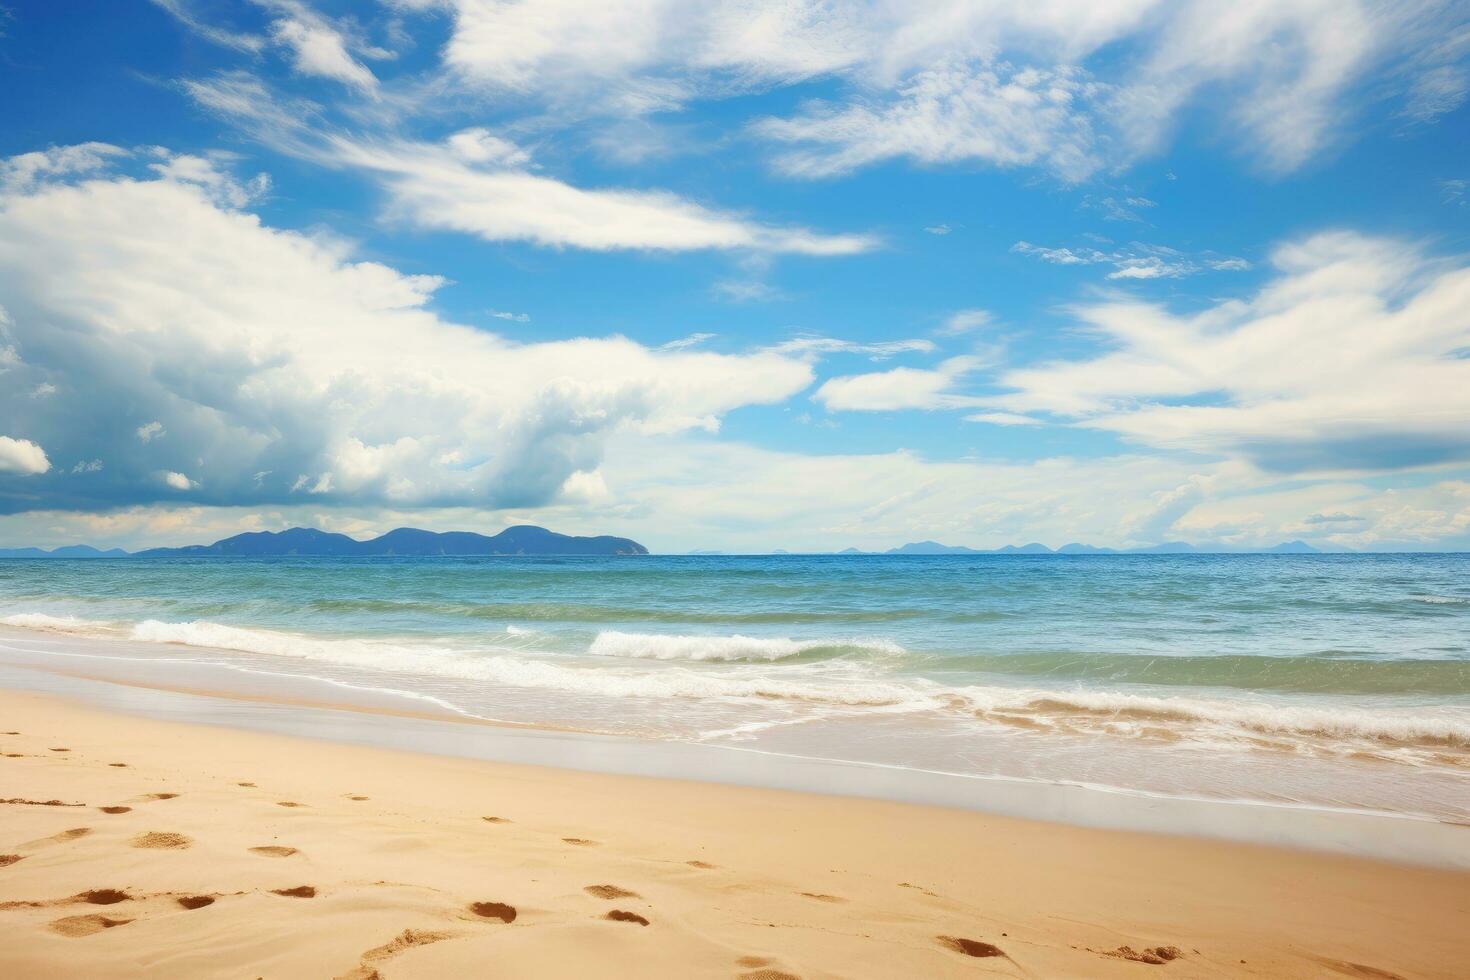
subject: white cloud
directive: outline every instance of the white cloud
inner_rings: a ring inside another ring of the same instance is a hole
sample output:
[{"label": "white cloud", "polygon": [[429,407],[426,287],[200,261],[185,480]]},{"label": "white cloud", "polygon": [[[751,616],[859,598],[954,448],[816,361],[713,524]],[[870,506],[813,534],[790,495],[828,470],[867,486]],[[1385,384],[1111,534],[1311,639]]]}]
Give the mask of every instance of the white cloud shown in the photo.
[{"label": "white cloud", "polygon": [[5,436],[0,436],[0,472],[28,475],[44,474],[50,470],[51,465],[46,453],[41,446],[32,441]]},{"label": "white cloud", "polygon": [[254,0],[258,4],[283,14],[271,24],[271,36],[275,43],[291,51],[295,71],[300,74],[336,80],[372,97],[377,93],[378,81],[372,72],[349,52],[348,40],[339,28],[303,4],[292,0]]},{"label": "white cloud", "polygon": [[713,338],[717,335],[707,332],[699,332],[671,341],[670,341],[654,349],[661,351],[678,351],[698,346]]},{"label": "white cloud", "polygon": [[1222,102],[1224,122],[1247,154],[1281,171],[1294,168],[1340,135],[1348,93],[1372,71],[1428,61],[1396,85],[1412,85],[1410,113],[1440,113],[1464,91],[1455,49],[1438,52],[1466,18],[1442,0],[1380,5],[1363,0],[1289,0],[1241,5],[1225,16],[1208,0],[1126,0],[1116,3],[943,0],[921,4],[803,0],[715,0],[699,4],[637,0],[588,6],[563,0],[446,0],[455,17],[445,63],[464,83],[542,101],[565,113],[644,113],[819,78],[837,79],[842,102],[762,124],[757,132],[801,147],[777,158],[785,170],[807,176],[833,175],[895,156],[931,163],[971,160],[1003,166],[1040,165],[1069,181],[1160,148],[1189,107]]},{"label": "white cloud", "polygon": [[420,227],[465,233],[493,241],[526,241],[549,247],[575,247],[598,251],[629,249],[668,251],[712,249],[836,256],[866,252],[877,246],[876,239],[866,235],[829,235],[797,227],[772,226],[708,207],[667,192],[615,189],[587,189],[528,170],[530,155],[510,141],[481,128],[459,132],[442,145],[394,138],[372,142],[330,131],[320,133],[288,108],[277,105],[269,92],[255,80],[233,75],[186,83],[186,91],[202,106],[247,126],[274,148],[334,168],[350,168],[373,175],[389,196],[388,216]]},{"label": "white cloud", "polygon": [[195,488],[197,484],[184,474],[173,471],[166,471],[161,474],[161,478],[165,485],[174,490],[185,491]]},{"label": "white cloud", "polygon": [[884,360],[903,353],[930,353],[936,349],[933,342],[922,338],[870,342],[852,341],[836,338],[807,335],[780,342],[769,349],[774,353],[811,359],[826,354],[862,354],[875,361]]},{"label": "white cloud", "polygon": [[924,231],[930,234],[938,236],[944,236],[950,234],[952,230],[949,225],[941,223],[937,225],[924,227]]},{"label": "white cloud", "polygon": [[777,167],[789,176],[825,177],[843,174],[875,162],[896,157],[908,157],[928,165],[975,159],[1007,167],[1040,164],[1068,182],[1084,179],[1098,167],[1091,123],[1082,103],[1096,88],[1079,70],[1062,68],[1047,70],[988,64],[961,64],[922,71],[887,100],[835,108],[819,104],[792,118],[760,120],[753,130],[764,138],[803,146],[777,156]]},{"label": "white cloud", "polygon": [[150,0],[156,5],[170,14],[197,35],[216,44],[251,54],[258,53],[265,45],[264,39],[251,34],[225,29],[206,23],[194,14],[189,0]]},{"label": "white cloud", "polygon": [[1165,246],[1134,242],[1127,246],[1104,251],[1094,247],[1043,247],[1022,240],[1015,243],[1010,250],[1056,265],[1105,265],[1113,268],[1105,277],[1111,280],[1136,280],[1186,277],[1210,271],[1244,271],[1252,266],[1243,258],[1207,253],[1191,255]]},{"label": "white cloud", "polygon": [[1119,299],[1077,308],[1074,314],[1096,334],[1105,350],[1091,357],[1045,363],[1009,371],[998,380],[1014,392],[985,399],[991,407],[1021,413],[1048,412],[1155,446],[1239,456],[1271,471],[1370,471],[1470,461],[1470,357],[1470,266],[1429,258],[1413,245],[1338,231],[1279,247],[1272,259],[1278,276],[1249,301],[1227,301],[1192,315],[1176,316],[1159,307]]},{"label": "white cloud", "polygon": [[959,335],[983,328],[993,323],[994,317],[988,310],[977,308],[957,310],[948,316],[939,329],[940,334],[951,335]]},{"label": "white cloud", "polygon": [[890,411],[906,409],[931,409],[965,407],[978,404],[973,397],[955,393],[953,389],[962,381],[965,375],[984,366],[984,360],[974,356],[959,356],[943,361],[933,370],[902,367],[880,372],[831,378],[820,387],[813,397],[831,411]]},{"label": "white cloud", "polygon": [[163,148],[153,148],[153,155],[161,158],[161,162],[150,164],[148,168],[168,180],[195,184],[204,190],[222,207],[241,208],[266,194],[270,187],[269,175],[262,173],[243,183],[225,168],[234,160],[228,155],[218,155],[214,158],[187,154],[174,154]]},{"label": "white cloud", "polygon": [[128,154],[127,150],[101,141],[78,144],[24,153],[0,161],[0,192],[23,191],[40,181],[73,175],[97,172],[108,166],[114,158]]},{"label": "white cloud", "polygon": [[1412,84],[1404,113],[1418,122],[1433,122],[1441,116],[1453,111],[1463,104],[1470,89],[1470,72],[1458,65],[1440,65],[1421,74]]},{"label": "white cloud", "polygon": [[824,235],[804,229],[766,226],[708,208],[666,192],[585,189],[523,169],[476,166],[466,162],[456,152],[428,144],[406,143],[372,146],[339,138],[331,139],[331,157],[340,163],[379,174],[391,200],[390,214],[425,227],[469,233],[490,240],[523,240],[546,246],[571,246],[593,250],[634,249],[666,250],[733,249],[795,253],[822,256],[847,255],[871,250],[875,241],[863,235]]},{"label": "white cloud", "polygon": [[1025,426],[1042,424],[1040,420],[1030,416],[1001,412],[982,412],[965,416],[966,421],[970,421],[1003,426]]},{"label": "white cloud", "polygon": [[[608,437],[627,429],[654,435],[717,429],[724,414],[740,406],[781,402],[811,383],[809,358],[768,350],[739,355],[648,348],[620,336],[517,345],[490,332],[445,321],[426,308],[441,280],[359,260],[339,240],[272,229],[247,211],[223,206],[197,183],[158,173],[153,179],[100,179],[40,185],[0,198],[0,289],[11,315],[10,333],[29,355],[27,370],[65,374],[71,387],[88,393],[61,414],[43,409],[25,387],[0,387],[0,416],[25,425],[38,441],[74,460],[104,456],[122,440],[151,440],[148,451],[117,460],[79,485],[58,482],[46,501],[53,508],[106,506],[154,500],[172,485],[160,473],[186,474],[196,492],[212,503],[285,501],[296,474],[310,474],[304,486],[328,503],[467,504],[494,507],[537,505],[555,496],[573,473],[596,471]],[[0,497],[7,506],[35,507],[40,500]]]}]

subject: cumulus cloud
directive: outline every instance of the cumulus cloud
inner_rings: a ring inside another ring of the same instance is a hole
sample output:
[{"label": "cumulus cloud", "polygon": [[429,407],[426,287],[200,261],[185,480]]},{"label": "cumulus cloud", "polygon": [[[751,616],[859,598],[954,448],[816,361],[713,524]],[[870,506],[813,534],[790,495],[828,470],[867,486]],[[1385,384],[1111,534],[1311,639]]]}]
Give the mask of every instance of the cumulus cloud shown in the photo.
[{"label": "cumulus cloud", "polygon": [[33,441],[5,436],[0,436],[0,473],[11,473],[23,475],[31,475],[44,474],[52,468],[44,449]]},{"label": "cumulus cloud", "polygon": [[[305,490],[326,503],[531,506],[553,500],[574,473],[596,473],[609,436],[626,428],[653,435],[717,429],[724,414],[740,406],[782,401],[812,382],[808,359],[770,350],[730,356],[691,350],[656,351],[619,336],[521,344],[443,319],[427,307],[441,280],[357,259],[340,240],[271,228],[247,211],[225,205],[200,184],[165,170],[142,177],[98,177],[46,182],[0,196],[0,294],[6,297],[11,338],[20,353],[16,383],[0,386],[0,413],[37,441],[2,444],[45,486],[43,495],[0,493],[0,508],[94,508],[172,499],[188,484],[192,499],[211,504],[286,502],[302,473]],[[39,445],[66,459],[108,458],[109,466],[82,479],[46,466]],[[29,393],[40,376],[67,378],[66,392],[35,400]],[[119,458],[111,449],[142,440],[147,447]]]},{"label": "cumulus cloud", "polygon": [[1073,311],[1103,347],[1096,355],[1017,368],[998,378],[1012,392],[985,400],[993,408],[1025,414],[1043,412],[1155,446],[1244,457],[1265,470],[1285,473],[1393,469],[1470,461],[1470,357],[1470,265],[1430,257],[1410,243],[1336,231],[1278,247],[1271,260],[1277,276],[1250,300],[1223,302],[1191,315],[1176,315],[1159,306],[1118,299],[1080,307]]}]

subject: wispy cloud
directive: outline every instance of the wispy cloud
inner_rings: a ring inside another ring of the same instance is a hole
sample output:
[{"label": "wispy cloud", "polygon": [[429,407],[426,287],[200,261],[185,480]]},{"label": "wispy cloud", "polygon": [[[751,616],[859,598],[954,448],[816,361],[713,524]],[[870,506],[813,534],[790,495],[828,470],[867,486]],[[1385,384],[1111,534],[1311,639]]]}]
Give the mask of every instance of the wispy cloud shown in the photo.
[{"label": "wispy cloud", "polygon": [[1242,258],[1214,253],[1187,254],[1164,246],[1135,242],[1127,246],[1104,251],[1093,247],[1046,247],[1019,240],[1010,250],[1055,265],[1082,266],[1098,265],[1111,267],[1105,278],[1112,280],[1139,280],[1187,277],[1210,271],[1244,271],[1251,267],[1249,262]]}]

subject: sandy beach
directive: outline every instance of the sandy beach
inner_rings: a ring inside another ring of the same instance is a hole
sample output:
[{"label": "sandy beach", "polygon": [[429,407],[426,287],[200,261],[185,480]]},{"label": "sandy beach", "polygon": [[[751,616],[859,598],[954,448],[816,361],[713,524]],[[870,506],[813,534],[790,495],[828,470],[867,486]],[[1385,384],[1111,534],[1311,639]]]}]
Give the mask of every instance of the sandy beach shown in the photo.
[{"label": "sandy beach", "polygon": [[474,761],[136,718],[31,693],[0,693],[1,738],[0,974],[11,977],[354,977],[531,976],[804,978],[922,976],[1258,976],[1453,977],[1470,964],[1470,874],[1193,838],[1098,830],[908,804]]}]

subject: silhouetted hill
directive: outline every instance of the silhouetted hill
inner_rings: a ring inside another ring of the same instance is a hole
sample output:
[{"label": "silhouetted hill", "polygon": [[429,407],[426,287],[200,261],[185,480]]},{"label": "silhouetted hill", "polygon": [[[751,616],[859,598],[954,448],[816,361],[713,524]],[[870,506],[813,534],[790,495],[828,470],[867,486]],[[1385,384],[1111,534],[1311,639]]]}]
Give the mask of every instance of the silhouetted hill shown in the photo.
[{"label": "silhouetted hill", "polygon": [[359,541],[346,535],[309,528],[293,528],[279,532],[247,532],[206,545],[150,549],[136,553],[133,557],[261,557],[284,556],[325,557],[543,555],[647,555],[647,548],[629,539],[610,536],[585,537],[564,535],[531,525],[519,525],[490,536],[469,532],[435,532],[412,528],[399,528],[371,540]]},{"label": "silhouetted hill", "polygon": [[900,555],[929,555],[952,554],[976,554],[981,552],[962,546],[949,546],[932,541],[912,542],[896,548],[889,549],[886,553]]},{"label": "silhouetted hill", "polygon": [[72,545],[55,548],[49,551],[33,547],[0,549],[0,558],[102,558],[127,557],[129,553],[119,548],[103,550],[87,545]]}]

